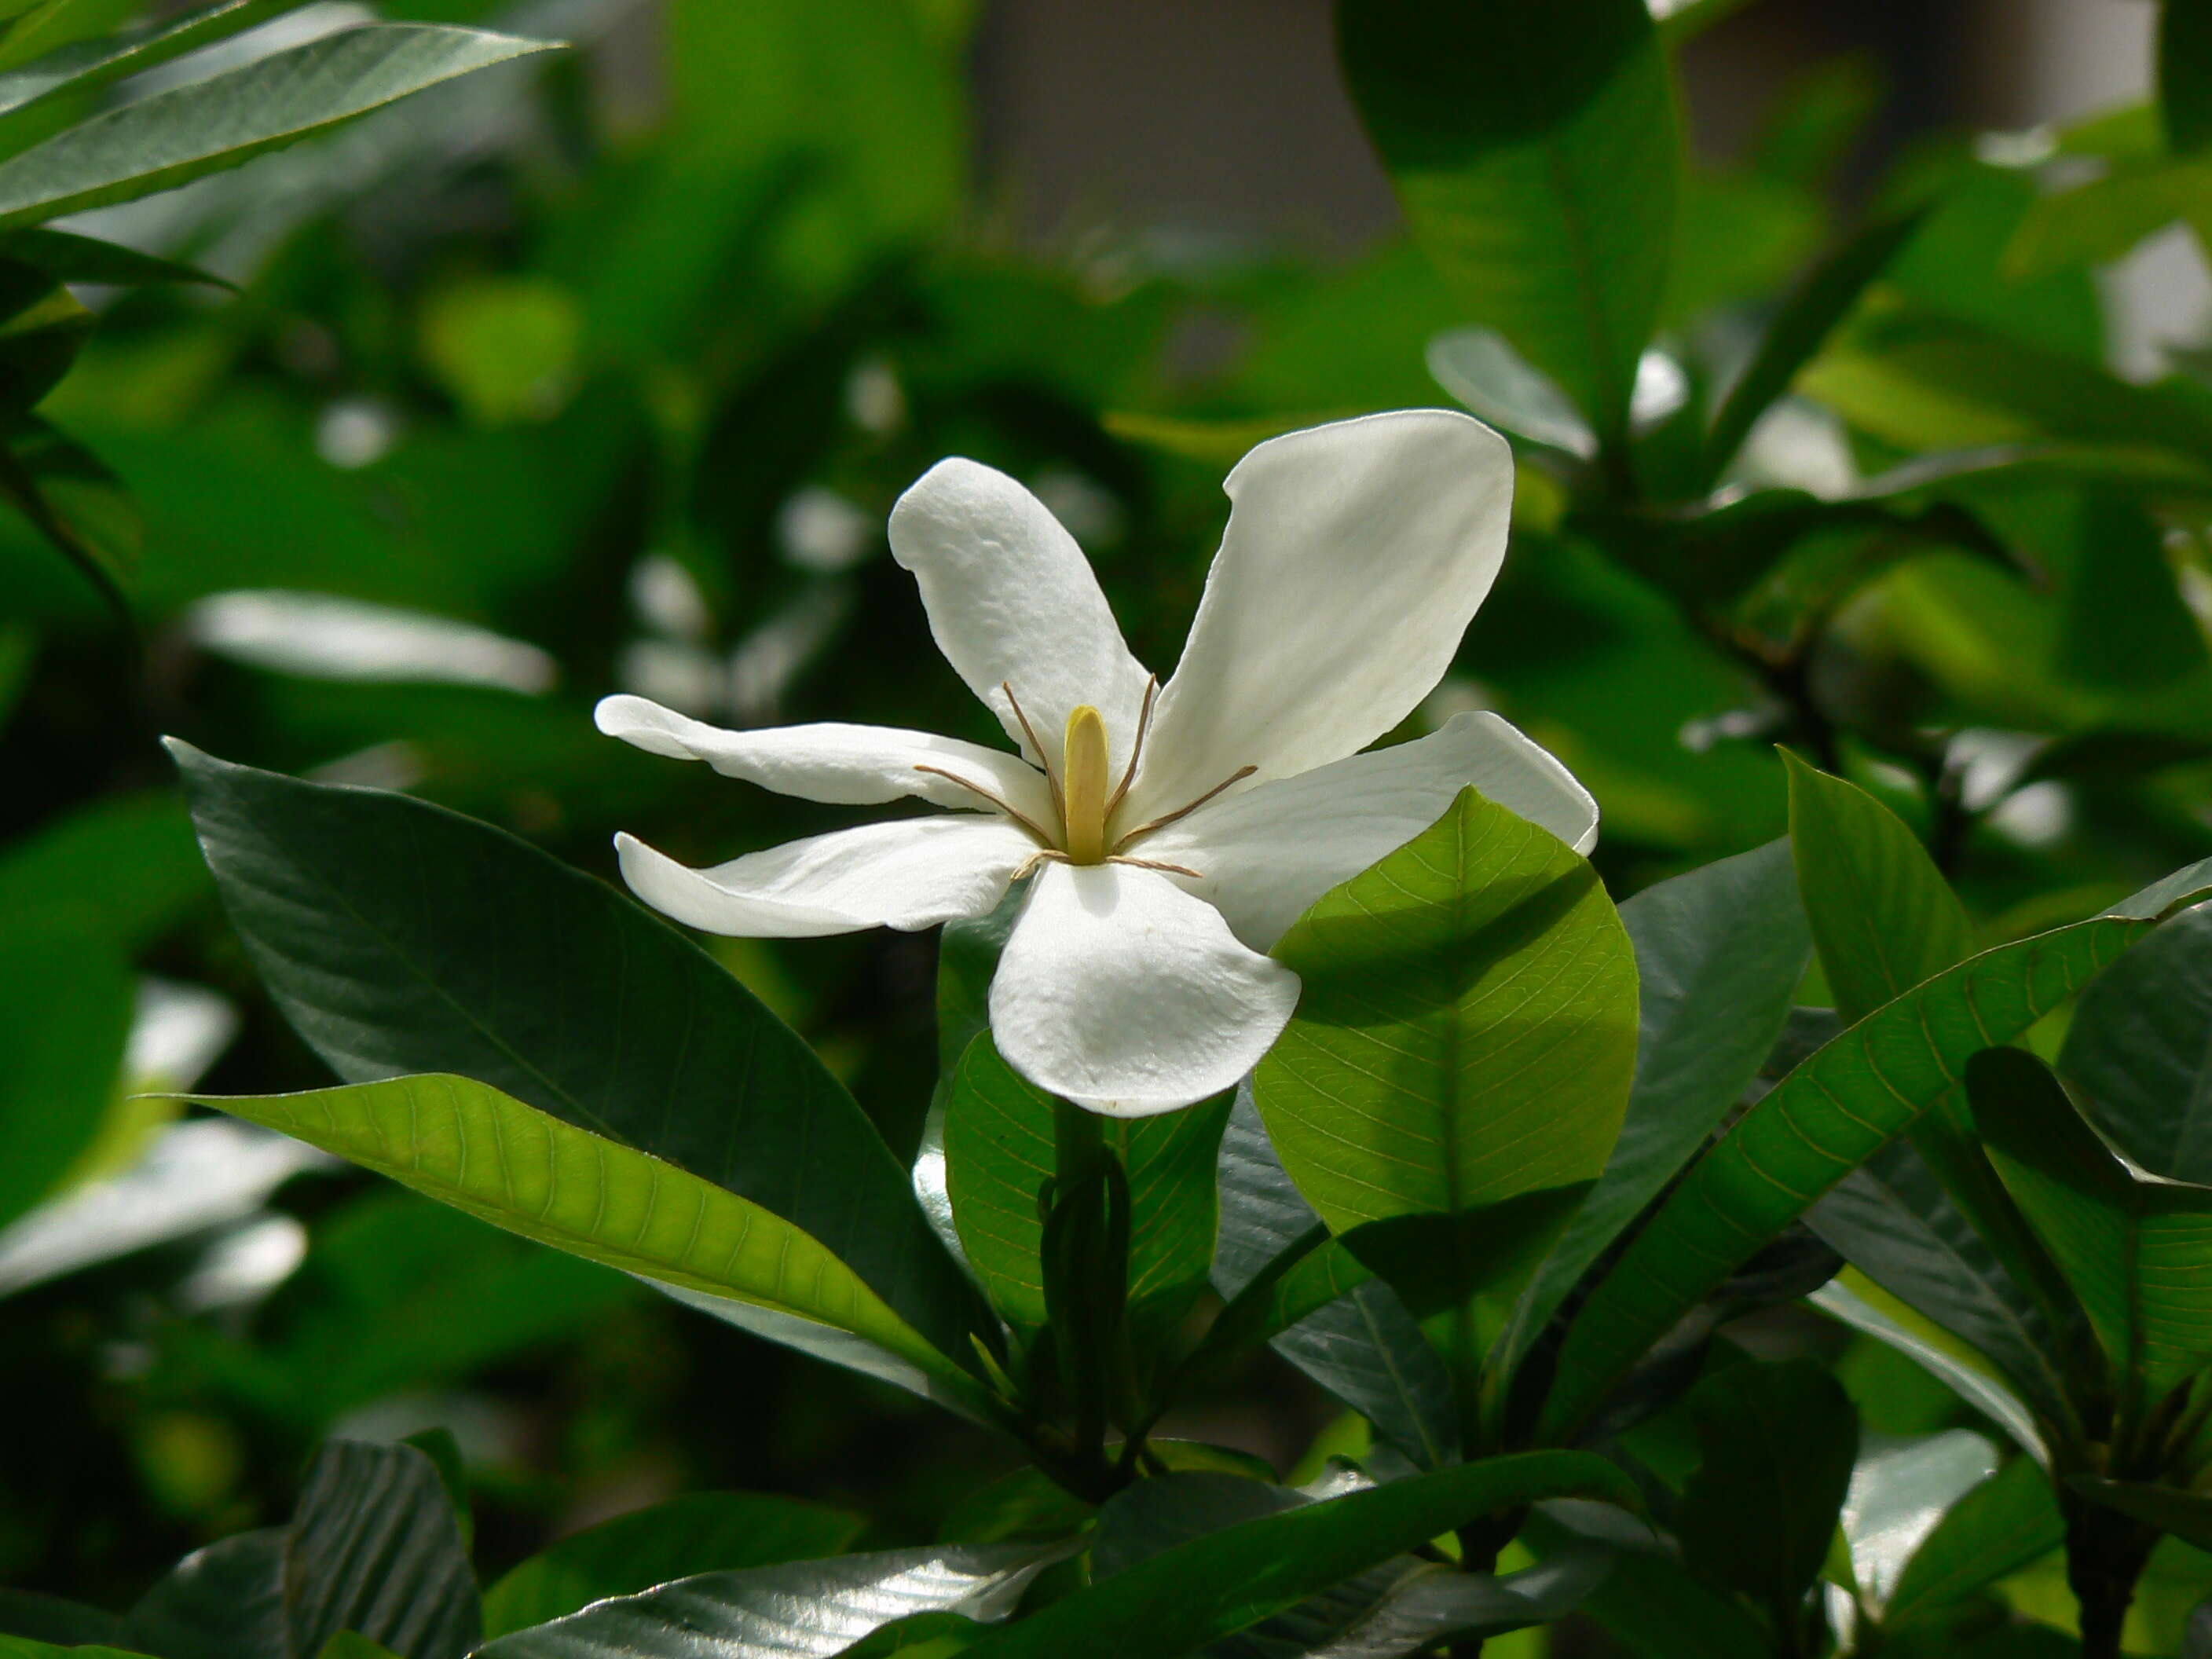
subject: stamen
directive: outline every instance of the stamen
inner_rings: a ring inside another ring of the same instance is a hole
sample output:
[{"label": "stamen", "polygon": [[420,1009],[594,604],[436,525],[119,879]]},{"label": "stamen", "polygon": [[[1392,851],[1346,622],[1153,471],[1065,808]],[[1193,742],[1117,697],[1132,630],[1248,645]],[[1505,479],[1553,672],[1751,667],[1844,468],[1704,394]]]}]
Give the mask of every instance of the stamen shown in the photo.
[{"label": "stamen", "polygon": [[1127,793],[1135,775],[1159,689],[1159,679],[1154,675],[1149,678],[1143,700],[1133,746],[1123,774],[1107,804],[1106,815],[1109,820]]},{"label": "stamen", "polygon": [[981,798],[1015,822],[1043,846],[1050,847],[1052,838],[1040,826],[1000,796],[969,780],[945,769],[925,763],[917,763],[914,769],[945,779]]},{"label": "stamen", "polygon": [[1063,750],[1064,784],[1063,843],[1071,860],[1079,864],[1097,864],[1107,855],[1106,836],[1109,750],[1104,723],[1096,707],[1081,703],[1069,714]]},{"label": "stamen", "polygon": [[1119,838],[1110,851],[1115,854],[1133,842],[1182,818],[1257,770],[1256,765],[1249,764],[1241,768],[1221,782],[1182,807],[1133,829]]},{"label": "stamen", "polygon": [[1061,785],[1055,773],[1049,753],[1043,746],[1012,690],[1010,682],[1001,680],[1001,690],[1005,694],[1018,723],[1045,774],[1056,813],[1065,821],[1066,813]]},{"label": "stamen", "polygon": [[1164,872],[1177,874],[1194,878],[1202,878],[1201,872],[1183,866],[1115,854],[1108,856],[1107,863],[1124,865]]}]

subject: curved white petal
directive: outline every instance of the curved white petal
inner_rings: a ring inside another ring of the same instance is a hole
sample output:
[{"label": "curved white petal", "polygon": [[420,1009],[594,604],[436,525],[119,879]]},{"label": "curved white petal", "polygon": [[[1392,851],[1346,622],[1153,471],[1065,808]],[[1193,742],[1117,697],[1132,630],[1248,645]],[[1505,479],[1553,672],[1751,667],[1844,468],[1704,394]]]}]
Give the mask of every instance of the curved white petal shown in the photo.
[{"label": "curved white petal", "polygon": [[1291,775],[1353,754],[1399,724],[1437,683],[1498,570],[1505,546],[1514,476],[1508,444],[1484,424],[1455,411],[1410,410],[1289,433],[1252,449],[1225,480],[1233,508],[1177,672],[1161,694],[1129,822],[1176,808],[1249,764],[1260,780]]},{"label": "curved white petal", "polygon": [[[984,790],[1040,824],[1048,823],[1053,808],[1043,775],[1013,755],[932,733],[851,724],[823,723],[737,732],[708,726],[635,695],[605,697],[594,711],[599,730],[657,755],[706,761],[715,771],[791,796],[831,804],[873,805],[911,796],[955,810],[988,810]],[[976,786],[965,788],[946,772]]]},{"label": "curved white petal", "polygon": [[1001,1056],[1036,1085],[1098,1112],[1118,1116],[1148,1115],[1203,1100],[1235,1085],[1272,1045],[1295,1009],[1300,983],[1291,970],[1239,945],[1219,915],[1159,873],[1124,866],[1044,865],[1001,957],[989,998],[991,1027]]},{"label": "curved white petal", "polygon": [[1256,950],[1269,950],[1303,911],[1331,888],[1364,870],[1433,824],[1467,785],[1586,854],[1597,839],[1596,803],[1559,762],[1502,718],[1489,713],[1461,714],[1426,737],[1226,796],[1130,847],[1129,855],[1186,866],[1201,873],[1182,885],[1222,912],[1238,939]]},{"label": "curved white petal", "polygon": [[885,926],[907,932],[988,914],[1000,902],[1014,874],[1037,848],[1029,837],[1006,820],[930,816],[867,826],[793,842],[705,870],[692,870],[624,834],[616,842],[623,876],[639,898],[678,921],[703,930],[742,937],[810,937]]},{"label": "curved white petal", "polygon": [[1074,540],[1036,498],[1012,477],[972,460],[956,458],[939,462],[901,497],[890,519],[889,538],[895,558],[916,577],[933,635],[945,656],[975,694],[992,708],[1026,755],[1031,750],[1000,686],[1009,684],[1055,769],[1070,710],[1081,703],[1095,706],[1105,719],[1113,766],[1126,764],[1150,676],[1131,654],[1089,564]]}]

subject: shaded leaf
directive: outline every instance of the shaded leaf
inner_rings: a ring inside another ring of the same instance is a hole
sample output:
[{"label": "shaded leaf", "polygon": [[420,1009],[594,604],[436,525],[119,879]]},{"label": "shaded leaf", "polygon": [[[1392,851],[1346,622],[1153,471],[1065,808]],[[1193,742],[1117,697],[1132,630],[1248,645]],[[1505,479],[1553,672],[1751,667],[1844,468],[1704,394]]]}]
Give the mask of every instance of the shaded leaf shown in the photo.
[{"label": "shaded leaf", "polygon": [[1392,176],[1413,230],[1475,320],[1498,329],[1528,361],[1567,390],[1610,447],[1626,437],[1638,364],[1659,311],[1679,183],[1678,116],[1668,64],[1644,0],[1498,0],[1474,8],[1436,0],[1345,0],[1337,9],[1340,55],[1352,97]]},{"label": "shaded leaf", "polygon": [[126,964],[112,943],[72,933],[25,927],[0,936],[0,1137],[8,1152],[0,1161],[0,1224],[7,1223],[48,1195],[99,1133],[115,1096],[131,1015],[133,988]]},{"label": "shaded leaf", "polygon": [[413,1447],[335,1440],[324,1444],[314,1458],[285,1542],[282,1582],[289,1652],[296,1659],[319,1656],[341,1631],[351,1631],[389,1648],[402,1659],[459,1659],[475,1646],[482,1624],[476,1583],[442,1479],[432,1460]]},{"label": "shaded leaf", "polygon": [[370,25],[336,33],[98,115],[0,163],[0,227],[17,227],[165,191],[285,145],[454,76],[549,48],[549,43],[428,24]]},{"label": "shaded leaf", "polygon": [[[1851,1580],[1862,1607],[1878,1613],[1887,1606],[1903,1571],[1954,1505],[1993,1478],[1999,1462],[1995,1447],[1983,1436],[1965,1429],[1900,1438],[1869,1435],[1854,1469],[1839,1519],[1848,1550]],[[2041,1471],[2027,1460],[2015,1460],[2041,1480]]]},{"label": "shaded leaf", "polygon": [[2202,1549],[2212,1550],[2212,1496],[2154,1484],[2114,1480],[2081,1474],[2069,1478],[2068,1486],[2075,1492]]},{"label": "shaded leaf", "polygon": [[675,1498],[614,1518],[561,1540],[512,1570],[484,1593],[484,1632],[488,1639],[575,1613],[591,1601],[636,1594],[658,1584],[707,1572],[746,1569],[836,1554],[852,1543],[863,1524],[855,1516],[793,1498],[744,1492],[701,1492]]},{"label": "shaded leaf", "polygon": [[2084,1109],[2124,1154],[2152,1172],[2179,1180],[2212,1185],[2212,906],[2186,911],[2094,980],[2081,996],[2057,1062],[2060,1072],[2084,1091]]},{"label": "shaded leaf", "polygon": [[294,1659],[288,1644],[283,1583],[286,1529],[273,1528],[235,1534],[187,1555],[143,1596],[130,1614],[130,1639],[134,1646],[167,1659]]},{"label": "shaded leaf", "polygon": [[1971,1491],[1952,1507],[1906,1563],[1881,1613],[1884,1625],[1893,1625],[1949,1607],[2060,1547],[2065,1528],[2048,1476],[2031,1458],[2016,1458],[1991,1479]]}]

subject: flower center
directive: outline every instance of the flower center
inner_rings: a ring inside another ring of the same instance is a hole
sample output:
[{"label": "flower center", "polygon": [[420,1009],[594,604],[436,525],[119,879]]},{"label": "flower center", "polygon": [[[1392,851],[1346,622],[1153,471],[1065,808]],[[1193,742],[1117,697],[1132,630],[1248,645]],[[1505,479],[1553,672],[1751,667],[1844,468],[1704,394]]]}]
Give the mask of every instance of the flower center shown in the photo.
[{"label": "flower center", "polygon": [[1108,813],[1113,805],[1107,737],[1103,720],[1096,708],[1085,703],[1070,711],[1063,749],[1062,805],[1065,850],[1070,861],[1082,866],[1102,863],[1108,855],[1106,832]]}]

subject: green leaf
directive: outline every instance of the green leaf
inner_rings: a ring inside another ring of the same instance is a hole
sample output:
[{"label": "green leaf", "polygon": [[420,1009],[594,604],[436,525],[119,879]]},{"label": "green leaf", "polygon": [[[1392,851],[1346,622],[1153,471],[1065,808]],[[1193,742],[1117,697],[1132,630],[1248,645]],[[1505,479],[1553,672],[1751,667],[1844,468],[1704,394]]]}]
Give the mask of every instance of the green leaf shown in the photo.
[{"label": "green leaf", "polygon": [[1922,225],[1923,209],[1875,217],[1814,267],[1785,301],[1766,328],[1752,358],[1729,390],[1707,434],[1705,475],[1708,483],[1721,477],[1761,416],[1788,391],[1802,368],[1814,357],[1871,284]]},{"label": "green leaf", "polygon": [[1817,1361],[1801,1359],[1776,1364],[1737,1365],[1709,1376],[1691,1393],[1689,1404],[1702,1452],[1699,1466],[1685,1489],[1674,1523],[1691,1569],[1707,1581],[1743,1593],[1767,1609],[1793,1609],[1810,1588],[1827,1554],[1858,1452],[1857,1413],[1840,1386]]},{"label": "green leaf", "polygon": [[39,1643],[52,1643],[66,1648],[117,1644],[128,1638],[127,1620],[119,1615],[59,1597],[27,1590],[0,1589],[0,1633]]},{"label": "green leaf", "polygon": [[550,44],[472,30],[427,25],[367,25],[271,54],[256,62],[149,97],[75,125],[0,164],[0,227],[14,228],[153,194],[229,167],[457,76],[550,48]]},{"label": "green leaf", "polygon": [[2212,907],[2187,911],[2092,982],[2080,1001],[2057,1062],[2060,1072],[2083,1090],[2085,1110],[2125,1156],[2154,1174],[2212,1186]]},{"label": "green leaf", "polygon": [[39,1640],[0,1634],[0,1659],[149,1659],[148,1655],[102,1645],[52,1645]]},{"label": "green leaf", "polygon": [[2212,149],[2212,14],[2193,0],[2165,0],[2160,6],[2157,71],[2158,103],[2167,149],[2178,155]]},{"label": "green leaf", "polygon": [[2212,884],[2212,860],[2167,877],[2099,916],[1980,953],[1883,1006],[1814,1054],[1756,1105],[1691,1170],[1580,1310],[1565,1346],[1541,1426],[1547,1437],[1571,1435],[1648,1348],[1759,1249],[1959,1082],[1972,1055],[2017,1036],[2168,913]]},{"label": "green leaf", "polygon": [[[1437,1468],[1459,1461],[1459,1419],[1449,1373],[1398,1295],[1387,1285],[1371,1279],[1270,1339],[1275,1351],[1339,1400],[1371,1421],[1376,1431],[1420,1468]],[[1212,1278],[1216,1289],[1232,1304],[1253,1285],[1272,1261],[1323,1225],[1281,1168],[1250,1098],[1249,1082],[1241,1088],[1223,1139],[1218,1174],[1222,1223]]]},{"label": "green leaf", "polygon": [[1972,927],[1960,902],[1911,831],[1873,795],[1845,781],[1816,770],[1784,750],[1790,797],[1791,840],[1806,913],[1840,1016],[1851,1024],[1966,957],[1973,948]]},{"label": "green leaf", "polygon": [[1590,866],[1555,838],[1468,789],[1431,830],[1316,902],[1285,937],[1275,951],[1304,981],[1297,1015],[1254,1074],[1254,1097],[1282,1164],[1322,1218],[1386,1279],[1418,1266],[1426,1284],[1393,1283],[1422,1316],[1474,1295],[1505,1298],[1516,1294],[1584,1188],[1601,1173],[1620,1129],[1636,1057],[1635,957],[1618,915]]},{"label": "green leaf", "polygon": [[342,1631],[331,1638],[320,1651],[316,1659],[402,1659],[388,1648],[350,1631]]},{"label": "green leaf", "polygon": [[1908,1147],[1893,1142],[1838,1183],[1807,1212],[1808,1225],[1882,1288],[1972,1346],[2030,1401],[2045,1421],[2063,1424],[2072,1420],[2061,1346],[2041,1307],[2022,1291],[1994,1251],[1941,1187],[1924,1161]]},{"label": "green leaf", "polygon": [[64,43],[57,39],[82,8],[83,0],[43,0],[0,36],[0,115],[10,115],[64,88],[82,94],[126,74],[137,73],[210,42],[234,34],[284,9],[285,0],[221,0],[141,25]]},{"label": "green leaf", "polygon": [[1911,1360],[2009,1435],[2019,1447],[2043,1464],[2052,1455],[2035,1415],[1984,1357],[1850,1267],[1808,1297],[1809,1304],[1851,1329],[1882,1344]]},{"label": "green leaf", "polygon": [[[971,1041],[956,1073],[945,1127],[948,1188],[965,1253],[1003,1316],[1018,1328],[1035,1330],[1046,1322],[1039,1191],[1054,1173],[1054,1101],[1006,1066],[986,1032]],[[1127,1172],[1130,1207],[1128,1299],[1133,1319],[1154,1330],[1176,1323],[1201,1289],[1213,1253],[1217,1209],[1214,1165],[1231,1097],[1225,1096],[1187,1109],[1147,1118],[1105,1120],[1103,1135]]]},{"label": "green leaf", "polygon": [[174,744],[201,842],[232,919],[281,1009],[340,1077],[356,1082],[432,1070],[471,1076],[527,1104],[714,1182],[815,1239],[940,1351],[961,1354],[988,1316],[929,1231],[904,1171],[866,1115],[808,1048],[711,958],[635,903],[495,829],[399,795],[310,784],[223,763]]},{"label": "green leaf", "polygon": [[2001,269],[2016,281],[2030,282],[2069,268],[2107,264],[2124,257],[2139,242],[2179,220],[2201,221],[2212,207],[2212,171],[2197,158],[2176,162],[2161,159],[2145,163],[2116,165],[2103,177],[2041,197],[2026,215],[2004,252]]},{"label": "green leaf", "polygon": [[1985,1437],[1971,1430],[1954,1429],[1933,1433],[1900,1437],[1874,1435],[1857,1460],[1839,1519],[1848,1558],[1848,1580],[1862,1608],[1878,1613],[1885,1607],[1909,1559],[1949,1509],[1994,1477],[1999,1463],[1996,1449]]},{"label": "green leaf", "polygon": [[1907,1562],[1881,1613],[1885,1629],[1948,1608],[2060,1547],[2065,1529],[2047,1474],[2032,1458],[2018,1457],[1951,1508]]},{"label": "green leaf", "polygon": [[1811,948],[1787,841],[1778,841],[1648,887],[1623,904],[1619,914],[1634,949],[1639,990],[1639,1026],[1635,1077],[1621,1130],[1601,1176],[1540,1269],[1516,1315],[1513,1366],[1601,1255],[1657,1198],[1739,1102],[1780,1036]]},{"label": "green leaf", "polygon": [[2021,1049],[1996,1048],[1976,1057],[1966,1071],[1973,1115],[1996,1170],[2076,1293],[2123,1388],[2147,1405],[2212,1361],[2212,1188],[2141,1179],[2106,1147],[2042,1062]]},{"label": "green leaf", "polygon": [[318,1449],[286,1538],[283,1577],[288,1650],[297,1659],[319,1656],[340,1631],[352,1631],[384,1645],[404,1659],[460,1659],[475,1646],[482,1623],[477,1586],[443,1480],[431,1459],[410,1445],[379,1445],[337,1439]]},{"label": "green leaf", "polygon": [[56,282],[100,285],[128,286],[168,283],[209,285],[234,289],[235,284],[198,268],[87,236],[46,228],[31,228],[0,234],[0,257],[36,269]]},{"label": "green leaf", "polygon": [[77,567],[119,613],[129,615],[122,588],[136,571],[143,542],[143,526],[131,497],[120,481],[97,456],[43,420],[27,415],[15,420],[0,443],[0,494],[52,544]]},{"label": "green leaf", "polygon": [[[1389,1659],[1455,1635],[1494,1634],[1561,1617],[1611,1563],[1604,1552],[1566,1553],[1540,1568],[1504,1576],[1458,1571],[1401,1555],[1352,1575],[1209,1651],[1261,1658],[1325,1651],[1334,1659]],[[1198,1473],[1144,1481],[1118,1494],[1103,1507],[1091,1553],[1092,1581],[1103,1582],[1170,1549],[1234,1524],[1298,1510],[1317,1501],[1309,1492],[1265,1482]]]},{"label": "green leaf", "polygon": [[1437,382],[1480,418],[1510,435],[1585,461],[1596,456],[1599,441],[1583,415],[1553,382],[1523,360],[1495,329],[1476,327],[1455,330],[1432,338],[1425,355],[1427,366]]},{"label": "green leaf", "polygon": [[678,1497],[615,1518],[562,1540],[512,1570],[485,1593],[483,1607],[486,1639],[573,1613],[592,1601],[642,1592],[654,1585],[707,1572],[750,1568],[836,1554],[849,1546],[862,1528],[858,1516],[793,1498],[744,1492],[702,1492]]},{"label": "green leaf", "polygon": [[2119,1481],[2081,1474],[2069,1478],[2067,1485],[2074,1491],[2105,1506],[2174,1536],[2202,1550],[2212,1550],[2212,1498],[2203,1493],[2148,1483]]},{"label": "green leaf", "polygon": [[1188,1653],[1283,1612],[1329,1587],[1462,1526],[1548,1498],[1577,1496],[1633,1505],[1633,1487],[1614,1466],[1593,1455],[1534,1452],[1420,1474],[1332,1500],[1229,1526],[1162,1552],[987,1636],[967,1651],[984,1659],[1125,1659],[1132,1653]]},{"label": "green leaf", "polygon": [[152,1587],[131,1613],[129,1638],[134,1646],[167,1659],[295,1659],[289,1648],[283,1601],[284,1528],[270,1528],[233,1535],[189,1554]]},{"label": "green leaf", "polygon": [[860,1338],[972,1405],[976,1386],[815,1238],[754,1202],[635,1149],[586,1132],[467,1078],[431,1074],[282,1096],[193,1098],[309,1142],[504,1229],[661,1284],[742,1303]]},{"label": "green leaf", "polygon": [[0,936],[0,1143],[8,1150],[0,1161],[0,1224],[13,1219],[50,1194],[100,1131],[116,1093],[132,1012],[133,984],[125,963],[111,942],[76,933],[21,927]]},{"label": "green leaf", "polygon": [[479,1649],[480,1659],[807,1659],[842,1652],[895,1619],[931,1612],[959,1612],[978,1620],[1004,1618],[1042,1568],[1066,1553],[1065,1545],[936,1546],[865,1553],[696,1576],[632,1595],[602,1601],[562,1619],[504,1636]]},{"label": "green leaf", "polygon": [[1530,363],[1567,390],[1611,448],[1626,440],[1638,364],[1659,311],[1679,185],[1679,118],[1669,69],[1644,0],[1493,0],[1477,7],[1437,0],[1343,0],[1337,9],[1340,53],[1352,95],[1395,183],[1412,228],[1476,322],[1497,328]]}]

